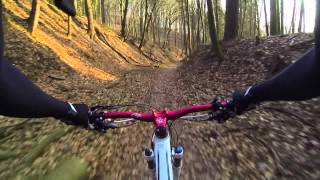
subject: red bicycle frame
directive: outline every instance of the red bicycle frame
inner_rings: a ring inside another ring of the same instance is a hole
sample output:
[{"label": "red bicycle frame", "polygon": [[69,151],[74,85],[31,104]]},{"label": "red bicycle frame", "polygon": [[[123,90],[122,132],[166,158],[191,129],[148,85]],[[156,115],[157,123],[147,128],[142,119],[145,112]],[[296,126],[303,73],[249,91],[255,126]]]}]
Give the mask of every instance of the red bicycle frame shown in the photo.
[{"label": "red bicycle frame", "polygon": [[104,112],[103,115],[104,118],[131,118],[142,121],[147,122],[153,122],[157,128],[158,127],[164,126],[167,124],[167,120],[174,120],[179,118],[189,113],[191,113],[203,111],[214,110],[212,104],[204,104],[206,105],[202,105],[190,106],[179,110],[173,111],[166,111],[166,110],[159,112],[144,113],[130,112]]}]

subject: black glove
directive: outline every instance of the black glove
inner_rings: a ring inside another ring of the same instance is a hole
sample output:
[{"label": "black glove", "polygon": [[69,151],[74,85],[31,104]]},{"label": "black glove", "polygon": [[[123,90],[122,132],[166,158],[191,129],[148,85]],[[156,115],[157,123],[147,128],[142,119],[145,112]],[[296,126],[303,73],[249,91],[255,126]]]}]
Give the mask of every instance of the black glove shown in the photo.
[{"label": "black glove", "polygon": [[212,103],[213,107],[213,112],[209,114],[211,114],[211,119],[215,120],[219,123],[223,123],[227,120],[233,117],[234,117],[234,107],[232,101],[231,101],[228,99],[224,99],[220,97],[216,96],[218,97],[215,97]]},{"label": "black glove", "polygon": [[83,126],[81,127],[88,128],[89,126],[89,109],[87,105],[85,104],[73,104],[69,103],[70,107],[69,105],[68,113],[67,117],[65,119],[61,120],[66,123],[66,124],[78,126]]},{"label": "black glove", "polygon": [[76,14],[76,10],[74,6],[74,0],[56,0],[54,1],[56,6],[65,13],[70,16],[74,17]]},{"label": "black glove", "polygon": [[234,110],[236,114],[241,115],[242,113],[254,108],[256,104],[256,103],[254,100],[252,92],[251,91],[250,92],[251,88],[250,86],[247,90],[243,91],[238,91],[236,90],[233,94],[233,98]]}]

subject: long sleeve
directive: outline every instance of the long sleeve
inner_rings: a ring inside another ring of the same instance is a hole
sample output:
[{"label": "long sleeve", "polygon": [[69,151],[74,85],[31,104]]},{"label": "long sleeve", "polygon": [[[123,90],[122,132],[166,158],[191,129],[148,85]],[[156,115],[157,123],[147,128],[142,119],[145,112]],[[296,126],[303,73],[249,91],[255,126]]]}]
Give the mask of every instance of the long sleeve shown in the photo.
[{"label": "long sleeve", "polygon": [[38,87],[25,77],[19,70],[12,66],[9,62],[4,59],[2,59],[0,63],[0,114],[5,115],[19,117],[42,117],[51,116],[59,118],[68,117],[68,111],[70,108],[68,103],[58,100],[49,95],[45,93]]},{"label": "long sleeve", "polygon": [[65,118],[69,117],[70,106],[65,102],[56,99],[49,95],[45,93],[38,87],[29,80],[19,70],[14,67],[3,57],[4,41],[2,23],[2,2],[0,5],[0,26],[1,24],[0,33],[0,114],[9,116],[22,117],[44,117],[51,116],[59,118]]},{"label": "long sleeve", "polygon": [[298,100],[304,100],[320,96],[320,3],[318,0],[316,3],[316,14],[314,36],[315,34],[315,47],[304,55],[297,61],[293,64],[288,67],[278,74],[271,79],[252,87],[249,92],[250,92],[252,100],[257,102],[266,101],[289,100],[293,101]]},{"label": "long sleeve", "polygon": [[320,66],[319,51],[317,47],[316,47],[309,51],[303,56],[293,64],[288,67],[278,74],[271,79],[261,83],[251,88],[250,93],[252,96],[253,100],[259,102],[266,101],[289,100],[293,101],[298,100],[304,100],[320,96]]}]

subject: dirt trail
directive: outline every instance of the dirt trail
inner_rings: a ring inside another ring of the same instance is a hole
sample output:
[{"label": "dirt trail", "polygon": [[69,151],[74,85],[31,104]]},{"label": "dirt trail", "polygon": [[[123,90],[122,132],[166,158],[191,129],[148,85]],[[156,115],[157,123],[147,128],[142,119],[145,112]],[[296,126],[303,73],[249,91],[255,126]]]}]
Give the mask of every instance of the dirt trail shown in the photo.
[{"label": "dirt trail", "polygon": [[174,101],[175,96],[178,94],[176,85],[177,79],[177,74],[176,67],[170,67],[168,68],[160,68],[157,72],[156,78],[155,79],[153,83],[151,95],[151,105],[157,109],[158,110],[162,110],[165,108],[171,108],[176,107],[177,103],[177,102]]},{"label": "dirt trail", "polygon": [[[232,119],[224,124],[216,124],[212,122],[189,122],[175,121],[174,126],[179,136],[179,144],[185,148],[184,165],[182,171],[181,180],[216,179],[319,179],[320,175],[319,166],[320,143],[319,138],[320,120],[320,102],[318,98],[309,101],[295,102],[282,102],[268,103],[255,110]],[[144,103],[153,105],[158,111],[166,107],[171,110],[194,104],[210,102],[215,95],[221,94],[227,96],[236,88],[242,88],[264,79],[266,69],[264,63],[273,64],[267,60],[278,54],[277,39],[271,41],[267,39],[260,47],[255,46],[253,41],[241,42],[229,48],[225,55],[228,59],[219,66],[211,59],[210,48],[205,48],[195,53],[193,60],[183,63],[176,67],[154,69],[150,68],[137,68],[125,71],[118,82],[114,83],[99,81],[72,74],[65,80],[53,80],[48,78],[46,73],[40,73],[33,75],[42,81],[35,81],[48,92],[56,97],[68,100],[72,102],[85,102],[90,105],[103,104]],[[76,128],[58,140],[44,147],[31,165],[24,162],[25,155],[35,150],[37,145],[41,143],[43,139],[51,135],[55,130],[70,127],[52,118],[32,119],[27,121],[20,125],[21,119],[9,118],[0,116],[1,125],[0,132],[1,145],[0,150],[0,179],[8,179],[18,176],[22,179],[30,176],[34,179],[49,172],[60,162],[73,156],[81,157],[89,163],[90,179],[99,180],[107,179],[122,180],[140,180],[148,177],[142,153],[144,148],[149,147],[153,128],[151,124],[139,123],[128,128],[111,130],[104,134]],[[283,53],[288,61],[293,60],[295,56],[303,53],[308,48],[294,49],[283,48]],[[119,109],[143,112],[151,110],[145,107],[134,108]],[[248,50],[244,55],[239,56],[238,52]],[[288,40],[279,38],[285,45]],[[20,59],[21,63],[25,63],[24,59]],[[14,152],[14,156],[9,152]]]},{"label": "dirt trail", "polygon": [[[184,166],[181,175],[181,179],[187,180],[204,179],[211,179],[217,176],[217,167],[213,167],[212,165],[215,161],[215,157],[209,155],[210,149],[214,148],[210,142],[214,139],[210,137],[212,134],[211,129],[214,124],[202,123],[197,123],[183,122],[178,120],[173,123],[174,129],[172,136],[178,138],[178,142],[170,142],[178,144],[171,144],[174,145],[182,145],[185,149]],[[156,73],[156,77],[153,83],[153,89],[151,92],[151,105],[160,110],[167,108],[170,110],[174,110],[184,106],[179,100],[182,96],[180,88],[178,82],[179,72],[177,71],[178,65],[177,67],[163,68],[159,69]],[[204,141],[204,139],[210,139],[211,141]],[[207,135],[205,134],[209,134],[209,137],[202,137]],[[201,130],[203,132],[198,132]]]}]

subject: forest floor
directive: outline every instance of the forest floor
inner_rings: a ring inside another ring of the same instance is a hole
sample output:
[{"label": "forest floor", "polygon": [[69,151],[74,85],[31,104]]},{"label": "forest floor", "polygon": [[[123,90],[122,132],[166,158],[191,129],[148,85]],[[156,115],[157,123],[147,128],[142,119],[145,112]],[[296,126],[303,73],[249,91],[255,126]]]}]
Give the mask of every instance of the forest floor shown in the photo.
[{"label": "forest floor", "polygon": [[[185,147],[185,156],[181,179],[319,179],[319,149],[320,144],[319,133],[320,125],[318,121],[320,115],[319,98],[308,101],[296,102],[282,102],[266,103],[257,109],[231,120],[224,124],[181,122],[177,121],[174,125],[179,134],[179,143]],[[253,41],[249,40],[234,42],[225,53],[228,58],[220,66],[212,60],[212,55],[208,52],[209,47],[205,46],[194,55],[191,61],[178,63],[177,67],[161,68],[137,68],[126,73],[117,84],[108,87],[95,80],[85,84],[71,76],[72,81],[67,80],[52,80],[51,85],[57,92],[53,95],[59,95],[76,102],[83,101],[93,104],[106,103],[144,103],[149,104],[159,109],[166,107],[170,109],[174,109],[192,104],[210,102],[215,95],[228,95],[236,88],[242,88],[265,78],[269,73],[268,66],[274,57],[280,55],[289,62],[299,56],[309,48],[310,44],[305,44],[298,48],[288,47],[281,51],[281,44],[294,36],[267,38],[260,46],[255,46]],[[106,134],[102,134],[78,128],[72,130],[55,142],[50,143],[31,164],[23,162],[25,155],[31,152],[58,128],[67,128],[64,124],[52,119],[31,119],[18,126],[8,126],[21,122],[21,120],[1,117],[3,139],[1,146],[3,152],[16,152],[18,157],[1,160],[1,178],[30,176],[35,177],[45,174],[56,166],[58,162],[73,156],[84,158],[89,164],[90,178],[95,179],[144,179],[148,177],[144,160],[142,156],[142,150],[148,146],[153,127],[142,123],[128,128],[117,130],[110,130]],[[311,36],[303,35],[296,35],[295,39],[305,42]],[[144,111],[149,110],[144,108],[133,108],[133,110]],[[271,48],[264,51],[259,50],[263,47]],[[246,49],[246,53],[240,54],[241,49]]]},{"label": "forest floor", "polygon": [[[85,102],[90,105],[105,104],[139,103],[150,104],[160,111],[164,108],[174,109],[193,104],[211,102],[215,95],[229,96],[234,89],[244,88],[269,77],[285,67],[313,46],[311,34],[300,34],[263,38],[258,46],[254,40],[246,39],[223,44],[225,59],[222,64],[217,63],[214,56],[210,51],[210,46],[204,45],[194,52],[189,61],[183,61],[179,53],[167,53],[159,49],[153,55],[153,60],[144,56],[132,46],[110,36],[116,34],[102,29],[111,46],[105,46],[100,37],[94,43],[85,35],[85,31],[79,28],[71,41],[63,36],[55,38],[50,42],[40,39],[54,35],[41,22],[38,40],[28,36],[24,29],[26,25],[24,19],[27,15],[20,10],[31,3],[27,1],[6,0],[6,7],[17,4],[6,11],[9,25],[6,34],[6,56],[31,79],[44,90],[55,97],[73,102]],[[320,151],[320,107],[319,98],[307,101],[295,102],[281,102],[265,103],[258,108],[222,124],[210,122],[199,123],[175,121],[174,125],[179,135],[179,144],[185,147],[184,164],[180,179],[320,179]],[[0,116],[0,179],[37,179],[49,173],[60,163],[71,157],[79,157],[88,162],[90,179],[111,179],[120,180],[149,178],[143,156],[143,149],[148,147],[153,130],[152,125],[141,123],[122,129],[110,130],[104,134],[79,128],[71,128],[63,123],[52,118],[32,119],[19,119]],[[51,17],[55,17],[57,22],[51,22],[63,26],[58,21],[63,15],[56,16],[49,4],[42,9]],[[151,109],[141,107],[121,109],[123,110],[148,111]],[[67,53],[61,54],[59,44],[63,44]],[[79,26],[83,25],[82,19],[78,17]],[[18,9],[14,9],[19,2],[23,2]],[[44,18],[40,21],[46,22],[49,18]],[[72,64],[76,59],[78,63]]]}]

